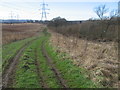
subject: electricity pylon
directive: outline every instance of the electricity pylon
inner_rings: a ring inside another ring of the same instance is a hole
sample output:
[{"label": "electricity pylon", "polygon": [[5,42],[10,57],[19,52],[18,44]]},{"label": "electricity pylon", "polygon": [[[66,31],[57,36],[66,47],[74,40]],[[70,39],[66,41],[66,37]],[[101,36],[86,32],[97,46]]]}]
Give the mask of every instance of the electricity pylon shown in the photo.
[{"label": "electricity pylon", "polygon": [[14,14],[11,10],[10,16],[12,20],[14,16],[13,17]]},{"label": "electricity pylon", "polygon": [[41,5],[43,7],[39,10],[43,11],[39,14],[43,14],[41,15],[41,19],[42,21],[47,20],[47,14],[50,14],[45,11],[47,10],[51,10],[49,9],[48,9],[45,7],[49,5],[45,3],[44,0],[43,1]]}]

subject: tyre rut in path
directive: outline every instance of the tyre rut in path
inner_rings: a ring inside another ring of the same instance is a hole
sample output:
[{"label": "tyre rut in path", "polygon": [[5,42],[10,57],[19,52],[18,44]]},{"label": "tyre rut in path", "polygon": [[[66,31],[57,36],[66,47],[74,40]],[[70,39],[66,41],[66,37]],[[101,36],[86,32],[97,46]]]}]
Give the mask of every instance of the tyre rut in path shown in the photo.
[{"label": "tyre rut in path", "polygon": [[55,75],[55,76],[58,81],[59,85],[63,87],[64,88],[68,88],[66,84],[65,85],[65,80],[61,77],[60,73],[57,69],[57,67],[56,69],[52,61],[52,60],[45,49],[44,45],[45,43],[45,41],[43,41],[42,44],[42,53],[43,55],[46,59],[47,63],[51,68],[51,69]]},{"label": "tyre rut in path", "polygon": [[28,45],[33,41],[37,39],[38,38],[34,39],[30,41],[29,41],[19,49],[15,55],[9,60],[9,64],[8,65],[3,73],[3,74],[2,78],[3,76],[2,81],[2,87],[4,88],[8,88],[11,84],[12,82],[13,84],[13,78],[15,71],[17,65],[18,65],[20,57],[22,54],[22,53],[25,49],[25,47],[26,49]]},{"label": "tyre rut in path", "polygon": [[43,89],[44,88],[48,88],[48,86],[45,82],[44,76],[41,75],[41,71],[42,71],[39,66],[40,66],[40,63],[37,58],[38,57],[37,52],[37,47],[35,50],[35,60],[36,70],[39,78],[39,82]]}]

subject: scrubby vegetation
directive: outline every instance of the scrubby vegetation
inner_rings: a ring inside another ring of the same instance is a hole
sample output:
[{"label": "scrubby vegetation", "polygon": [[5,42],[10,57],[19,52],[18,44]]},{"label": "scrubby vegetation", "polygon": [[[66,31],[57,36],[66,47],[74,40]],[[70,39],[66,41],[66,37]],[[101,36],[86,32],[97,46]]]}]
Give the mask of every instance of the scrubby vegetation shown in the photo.
[{"label": "scrubby vegetation", "polygon": [[62,34],[68,36],[73,36],[79,38],[83,38],[83,39],[87,38],[87,40],[103,41],[119,41],[118,38],[118,25],[119,27],[118,19],[120,18],[115,18],[108,20],[107,19],[103,20],[93,20],[83,21],[82,23],[78,24],[73,24],[75,23],[71,24],[71,23],[60,18],[56,18],[56,19],[51,21],[48,25],[49,29]]},{"label": "scrubby vegetation", "polygon": [[[119,29],[118,29],[120,25],[119,25],[118,21],[120,18],[116,18],[97,20],[90,20],[84,21],[81,23],[72,23],[68,21],[62,20],[60,19],[62,18],[56,18],[56,19],[51,21],[48,25],[49,29],[49,33],[50,31],[52,35],[50,42],[51,40],[52,45],[57,48],[57,52],[64,52],[69,54],[70,55],[68,58],[72,59],[74,64],[75,64],[80,67],[86,68],[90,74],[89,73],[89,78],[95,82],[98,82],[102,85],[106,87],[118,87],[118,64],[119,66],[118,57],[118,45],[119,39],[118,37]],[[114,70],[115,72],[112,71]]]}]

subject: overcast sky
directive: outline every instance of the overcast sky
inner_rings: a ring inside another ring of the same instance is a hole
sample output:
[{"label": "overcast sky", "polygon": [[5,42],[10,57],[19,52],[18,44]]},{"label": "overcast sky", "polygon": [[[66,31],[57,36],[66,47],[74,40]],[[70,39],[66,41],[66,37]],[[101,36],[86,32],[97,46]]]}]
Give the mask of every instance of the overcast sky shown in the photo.
[{"label": "overcast sky", "polygon": [[[120,0],[44,0],[48,5],[46,8],[49,8],[50,10],[46,12],[50,13],[47,15],[47,19],[50,20],[58,16],[65,18],[68,20],[86,20],[90,18],[98,18],[96,14],[94,12],[94,8],[100,5],[101,5],[105,4],[108,9],[109,7],[109,11],[113,10],[118,8],[118,1]],[[0,0],[0,19],[10,19],[11,17],[11,12],[14,19],[18,18],[21,19],[33,19],[40,20],[41,18],[41,12],[40,8],[41,8],[40,4],[41,4],[43,0],[24,0],[25,1],[19,0]],[[108,13],[107,13],[106,16],[110,14]]]}]

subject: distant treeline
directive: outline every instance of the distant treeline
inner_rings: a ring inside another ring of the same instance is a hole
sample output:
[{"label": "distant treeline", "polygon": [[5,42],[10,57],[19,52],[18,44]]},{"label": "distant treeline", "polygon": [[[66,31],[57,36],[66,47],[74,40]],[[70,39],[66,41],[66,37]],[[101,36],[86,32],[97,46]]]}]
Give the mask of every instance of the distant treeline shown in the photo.
[{"label": "distant treeline", "polygon": [[50,23],[49,21],[48,27],[51,28],[49,29],[54,31],[60,33],[67,36],[74,36],[78,38],[83,38],[88,40],[103,41],[105,42],[110,41],[119,41],[118,36],[119,31],[117,30],[119,30],[118,27],[120,27],[120,18],[113,18],[109,20],[105,19],[107,20],[88,20],[83,22],[77,23],[71,23],[67,21],[63,18],[54,18],[53,21],[52,19]]},{"label": "distant treeline", "polygon": [[6,20],[0,20],[0,23],[42,23],[44,21],[38,20],[23,20],[13,19],[10,19]]}]

